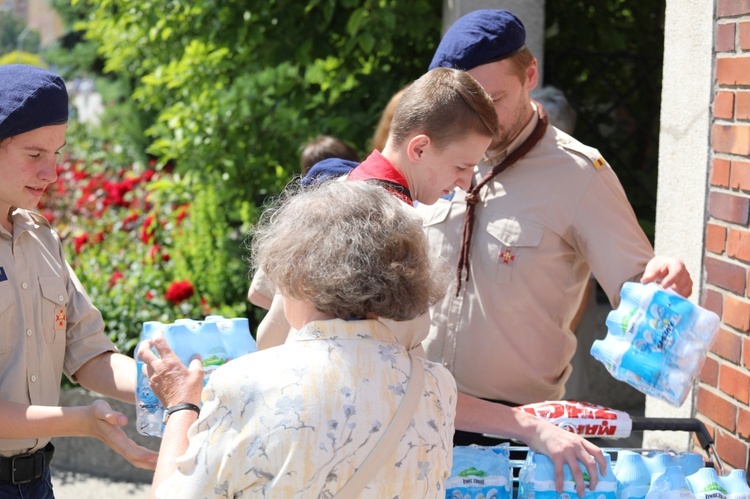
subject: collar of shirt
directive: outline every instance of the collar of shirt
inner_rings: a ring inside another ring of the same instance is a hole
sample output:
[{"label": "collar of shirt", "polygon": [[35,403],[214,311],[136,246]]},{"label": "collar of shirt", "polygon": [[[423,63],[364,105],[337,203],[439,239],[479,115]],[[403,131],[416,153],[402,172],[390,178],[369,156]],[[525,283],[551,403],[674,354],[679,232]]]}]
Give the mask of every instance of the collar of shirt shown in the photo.
[{"label": "collar of shirt", "polygon": [[[408,192],[409,188],[406,178],[396,169],[394,165],[377,150],[373,150],[373,152],[349,174],[348,180],[378,180],[395,183],[401,186]],[[391,191],[401,199],[409,204],[413,201],[402,192],[392,189]]]},{"label": "collar of shirt", "polygon": [[532,117],[528,124],[523,128],[519,134],[510,144],[507,148],[496,153],[492,151],[487,151],[484,157],[480,163],[480,168],[488,171],[490,170],[502,162],[510,153],[516,149],[530,136],[537,124],[539,117],[536,106],[532,101],[532,106],[534,110]]},{"label": "collar of shirt", "polygon": [[16,237],[24,232],[33,230],[39,226],[31,216],[29,211],[18,208],[12,208],[9,212],[9,218],[13,224],[13,235],[3,227],[0,225],[0,235],[7,239],[11,239],[15,236]]},{"label": "collar of shirt", "polygon": [[392,331],[384,324],[380,321],[375,319],[369,319],[353,321],[348,321],[341,319],[331,319],[322,321],[314,321],[307,324],[288,338],[287,343],[294,341],[327,340],[360,340],[367,339],[387,342],[398,343]]}]

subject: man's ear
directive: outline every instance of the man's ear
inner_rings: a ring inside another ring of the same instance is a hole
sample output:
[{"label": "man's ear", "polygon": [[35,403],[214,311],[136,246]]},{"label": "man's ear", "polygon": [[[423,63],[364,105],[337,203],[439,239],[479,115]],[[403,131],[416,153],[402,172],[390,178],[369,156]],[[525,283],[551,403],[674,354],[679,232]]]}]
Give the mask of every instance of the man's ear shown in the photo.
[{"label": "man's ear", "polygon": [[416,163],[421,161],[426,149],[430,146],[431,142],[429,136],[422,134],[418,134],[410,139],[407,146],[407,155],[410,161]]},{"label": "man's ear", "polygon": [[538,86],[539,80],[538,62],[535,57],[529,66],[526,70],[526,80],[525,82],[529,91],[533,90]]}]

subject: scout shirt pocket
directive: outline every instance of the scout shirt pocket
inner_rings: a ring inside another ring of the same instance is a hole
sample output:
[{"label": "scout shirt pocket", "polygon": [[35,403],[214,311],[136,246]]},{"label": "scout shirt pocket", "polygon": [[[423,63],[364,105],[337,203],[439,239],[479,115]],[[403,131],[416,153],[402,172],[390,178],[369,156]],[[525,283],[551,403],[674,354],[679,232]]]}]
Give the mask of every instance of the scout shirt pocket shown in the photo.
[{"label": "scout shirt pocket", "polygon": [[43,298],[42,301],[42,325],[44,332],[47,343],[64,343],[66,335],[67,325],[67,310],[68,296],[63,277],[51,276],[49,277],[39,277],[39,282]]},{"label": "scout shirt pocket", "polygon": [[487,232],[491,236],[489,245],[490,257],[497,261],[495,283],[508,283],[512,282],[514,270],[519,263],[529,265],[529,260],[533,255],[532,251],[540,245],[544,232],[544,227],[539,224],[525,220],[513,218],[502,218],[491,221],[487,227]]},{"label": "scout shirt pocket", "polygon": [[2,332],[0,332],[0,354],[6,353],[15,350],[19,335],[18,331],[13,331],[13,327],[19,327],[18,323],[13,315],[18,305],[16,301],[16,296],[13,287],[7,279],[5,282],[0,282],[0,324],[3,324]]},{"label": "scout shirt pocket", "polygon": [[441,225],[447,220],[451,207],[453,196],[440,198],[435,204],[429,206],[421,204],[417,204],[416,208],[417,212],[421,217],[423,222],[423,227],[429,242],[430,249],[440,248],[440,256],[445,258],[449,253],[449,248],[445,247],[445,228]]}]

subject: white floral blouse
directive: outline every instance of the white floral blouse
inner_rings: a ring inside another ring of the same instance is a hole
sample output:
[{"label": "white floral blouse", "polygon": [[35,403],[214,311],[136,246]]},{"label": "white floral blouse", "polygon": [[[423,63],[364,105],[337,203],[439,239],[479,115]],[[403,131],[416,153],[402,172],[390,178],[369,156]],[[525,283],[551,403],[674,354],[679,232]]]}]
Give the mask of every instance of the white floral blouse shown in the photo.
[{"label": "white floral blouse", "polygon": [[[375,320],[344,321],[337,319],[310,323],[299,331],[283,345],[235,359],[213,373],[203,393],[203,405],[199,419],[189,430],[189,448],[178,460],[178,470],[157,489],[157,498],[247,497],[286,498],[332,498],[368,455],[390,422],[405,392],[410,369],[409,357],[387,327]],[[423,360],[425,379],[423,396],[411,425],[393,453],[359,497],[368,498],[401,498],[444,497],[443,481],[450,475],[456,399],[456,385],[450,373],[440,365]]]}]

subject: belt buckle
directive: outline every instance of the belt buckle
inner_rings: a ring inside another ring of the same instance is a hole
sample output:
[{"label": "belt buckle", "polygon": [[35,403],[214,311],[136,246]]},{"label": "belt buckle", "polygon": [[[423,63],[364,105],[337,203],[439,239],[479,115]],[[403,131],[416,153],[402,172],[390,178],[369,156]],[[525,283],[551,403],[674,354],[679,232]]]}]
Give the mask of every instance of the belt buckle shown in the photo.
[{"label": "belt buckle", "polygon": [[[27,483],[41,476],[41,472],[37,477],[37,461],[40,460],[39,467],[40,471],[43,467],[43,459],[41,452],[34,452],[36,453],[18,455],[11,457],[11,483],[15,485]],[[25,479],[16,479],[16,473],[18,470],[21,474],[26,471]],[[17,464],[23,465],[24,469],[18,469]],[[31,469],[27,468],[31,465]]]}]

